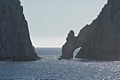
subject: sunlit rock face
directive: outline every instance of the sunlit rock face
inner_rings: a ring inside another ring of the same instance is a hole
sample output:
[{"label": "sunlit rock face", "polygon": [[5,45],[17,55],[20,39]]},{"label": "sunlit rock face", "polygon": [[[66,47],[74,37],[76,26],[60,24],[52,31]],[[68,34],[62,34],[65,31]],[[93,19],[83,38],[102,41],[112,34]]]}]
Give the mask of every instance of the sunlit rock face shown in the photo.
[{"label": "sunlit rock face", "polygon": [[32,45],[29,35],[27,20],[26,22],[23,12],[23,8],[20,4],[20,1],[18,0],[0,0],[0,60],[21,60],[19,61],[24,60],[34,60],[38,59],[38,57],[35,51],[33,46]]},{"label": "sunlit rock face", "polygon": [[73,48],[75,49],[79,47],[81,47],[81,48],[77,55],[76,54],[76,58],[81,58],[95,60],[120,60],[120,0],[108,0],[108,2],[104,7],[98,16],[90,25],[86,25],[80,32],[78,35],[74,45],[77,45]]}]

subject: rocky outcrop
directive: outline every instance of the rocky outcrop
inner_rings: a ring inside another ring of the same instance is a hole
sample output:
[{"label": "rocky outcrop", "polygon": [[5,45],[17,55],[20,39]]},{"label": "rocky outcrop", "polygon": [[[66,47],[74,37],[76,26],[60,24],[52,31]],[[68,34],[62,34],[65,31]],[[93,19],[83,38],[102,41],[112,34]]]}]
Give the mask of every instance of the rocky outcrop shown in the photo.
[{"label": "rocky outcrop", "polygon": [[[94,20],[90,25],[86,25],[80,32],[76,38],[75,43],[74,49],[73,52],[76,48],[80,47],[81,47],[81,48],[77,55],[76,54],[76,58],[80,58],[96,60],[120,60],[120,0],[108,0],[108,2],[104,7],[97,18],[97,19]],[[69,47],[71,47],[70,45]]]},{"label": "rocky outcrop", "polygon": [[33,46],[32,45],[29,34],[27,21],[25,19],[23,12],[23,8],[20,4],[20,1],[18,0],[0,0],[0,60],[20,60],[18,61],[27,60],[34,60],[38,59],[38,57],[35,51]]},{"label": "rocky outcrop", "polygon": [[62,54],[59,59],[69,59],[73,58],[74,46],[74,41],[75,39],[73,30],[72,29],[69,33],[67,38],[66,39],[66,43],[63,45],[62,50]]}]

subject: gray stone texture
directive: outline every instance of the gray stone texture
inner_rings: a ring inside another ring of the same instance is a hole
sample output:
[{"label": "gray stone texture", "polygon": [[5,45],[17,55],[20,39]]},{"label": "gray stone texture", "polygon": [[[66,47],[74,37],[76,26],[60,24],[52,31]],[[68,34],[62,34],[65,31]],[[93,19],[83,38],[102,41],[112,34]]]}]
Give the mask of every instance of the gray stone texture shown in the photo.
[{"label": "gray stone texture", "polygon": [[[77,46],[74,46],[73,51],[79,47],[81,47],[81,48],[77,55],[76,54],[76,58],[81,58],[93,60],[120,60],[120,0],[108,0],[107,4],[104,7],[98,16],[90,25],[86,25],[81,31],[80,29],[80,32],[76,38],[74,43],[76,44],[73,44]],[[69,47],[71,47],[70,45]]]},{"label": "gray stone texture", "polygon": [[74,33],[72,29],[69,33],[67,38],[66,39],[66,43],[63,45],[62,50],[62,56],[61,54],[60,59],[69,59],[73,58],[74,46],[75,43],[74,42],[75,38],[74,40],[75,36],[74,38]]},{"label": "gray stone texture", "polygon": [[23,12],[23,7],[21,5],[19,0],[0,0],[0,60],[20,60],[18,61],[25,60],[34,60],[38,59],[38,57],[35,51],[33,46],[32,45],[29,34],[27,21],[25,19]]}]

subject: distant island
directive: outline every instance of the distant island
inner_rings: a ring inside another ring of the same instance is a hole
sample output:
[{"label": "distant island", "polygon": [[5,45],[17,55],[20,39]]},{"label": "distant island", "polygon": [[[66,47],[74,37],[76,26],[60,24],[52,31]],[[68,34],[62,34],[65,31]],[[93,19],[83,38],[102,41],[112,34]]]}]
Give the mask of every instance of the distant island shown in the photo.
[{"label": "distant island", "polygon": [[120,0],[108,0],[107,4],[104,7],[96,19],[89,25],[87,25],[81,29],[78,35],[79,36],[74,36],[74,32],[71,30],[67,37],[66,42],[63,46],[62,49],[62,54],[59,59],[69,59],[73,58],[73,54],[74,50],[80,47],[82,48],[80,50],[75,57],[77,58],[93,60],[120,60]]},{"label": "distant island", "polygon": [[37,55],[37,53],[36,53],[34,48],[31,42],[29,34],[27,21],[25,19],[23,12],[23,7],[21,5],[20,0],[0,0],[0,60],[5,60],[22,61],[26,61],[26,60],[28,61],[40,59]]}]

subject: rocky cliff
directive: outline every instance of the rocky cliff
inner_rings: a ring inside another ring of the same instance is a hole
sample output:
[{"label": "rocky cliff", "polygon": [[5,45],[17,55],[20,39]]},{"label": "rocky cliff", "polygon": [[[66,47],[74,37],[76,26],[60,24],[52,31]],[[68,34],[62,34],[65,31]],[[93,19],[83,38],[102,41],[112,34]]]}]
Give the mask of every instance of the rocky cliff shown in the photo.
[{"label": "rocky cliff", "polygon": [[21,60],[19,61],[24,60],[34,60],[38,59],[38,57],[35,51],[33,46],[32,45],[29,34],[27,21],[25,19],[23,12],[23,7],[21,5],[19,0],[0,0],[0,60]]},{"label": "rocky cliff", "polygon": [[[120,60],[120,0],[108,0],[107,4],[104,7],[98,16],[90,25],[86,25],[81,31],[80,29],[80,32],[77,37],[76,39],[75,37],[74,43],[74,47],[72,52],[79,47],[81,47],[81,48],[77,55],[76,54],[76,58],[80,58],[96,60]],[[64,56],[64,55],[65,54],[61,55]],[[68,52],[67,54],[69,54]]]}]

